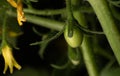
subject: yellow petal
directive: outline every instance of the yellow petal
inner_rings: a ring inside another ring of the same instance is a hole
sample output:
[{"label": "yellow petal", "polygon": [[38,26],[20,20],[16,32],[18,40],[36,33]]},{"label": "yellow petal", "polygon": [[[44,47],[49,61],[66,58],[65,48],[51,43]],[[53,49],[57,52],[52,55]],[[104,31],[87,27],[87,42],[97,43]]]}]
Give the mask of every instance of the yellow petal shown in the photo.
[{"label": "yellow petal", "polygon": [[4,69],[3,74],[5,74],[8,68],[8,66],[5,62],[5,65]]},{"label": "yellow petal", "polygon": [[3,73],[5,74],[9,66],[10,71],[11,75],[13,73],[13,69],[14,65],[19,71],[21,68],[21,67],[16,61],[13,56],[12,51],[12,49],[8,46],[6,44],[6,46],[2,48],[2,54],[4,58],[5,62],[5,67]]},{"label": "yellow petal", "polygon": [[17,5],[17,19],[20,26],[24,24],[21,22],[25,22],[26,20],[25,16],[24,15],[23,9],[22,0],[18,0]]},{"label": "yellow petal", "polygon": [[12,75],[13,71],[13,63],[9,64],[8,63],[9,66],[10,72]]},{"label": "yellow petal", "polygon": [[19,70],[21,69],[21,66],[17,63],[15,59],[13,57],[12,61],[13,59],[13,63],[15,67]]},{"label": "yellow petal", "polygon": [[15,1],[13,0],[7,0],[13,7],[17,8],[17,5]]}]

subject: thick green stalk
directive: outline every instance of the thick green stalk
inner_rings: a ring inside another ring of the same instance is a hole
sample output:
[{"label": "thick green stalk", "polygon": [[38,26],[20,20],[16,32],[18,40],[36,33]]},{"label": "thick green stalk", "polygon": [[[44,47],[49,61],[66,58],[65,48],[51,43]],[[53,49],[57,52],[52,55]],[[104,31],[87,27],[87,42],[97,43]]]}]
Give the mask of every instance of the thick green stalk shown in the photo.
[{"label": "thick green stalk", "polygon": [[[92,46],[90,43],[91,43],[91,41],[90,37],[88,37],[85,35],[84,34],[82,45],[80,47],[82,48],[82,52],[85,64],[88,72],[89,76],[99,76],[98,70],[97,67],[95,60],[95,59]],[[78,9],[74,10],[73,9],[73,14],[75,18],[81,26],[86,27],[88,27],[87,24],[86,20],[83,13],[80,13],[82,12]],[[76,4],[76,6],[78,6],[80,5],[77,5],[79,3],[76,3],[75,3],[76,2],[79,2],[79,0],[72,0],[75,1],[74,4],[75,7],[75,5]]]},{"label": "thick green stalk", "polygon": [[59,31],[63,29],[63,27],[65,24],[66,23],[62,22],[50,19],[36,16],[30,15],[25,15],[27,19],[27,21],[38,25],[41,26],[55,30]]},{"label": "thick green stalk", "polygon": [[85,65],[86,63],[86,68],[87,68],[89,76],[99,76],[98,69],[96,64],[94,55],[92,45],[91,46],[92,40],[91,41],[90,37],[87,37],[85,34],[83,42],[81,46],[84,59]]},{"label": "thick green stalk", "polygon": [[88,0],[91,5],[93,8],[99,20],[105,34],[111,47],[112,48],[115,55],[119,64],[120,64],[120,33],[115,23],[110,11],[108,6],[106,0]]},{"label": "thick green stalk", "polygon": [[[24,12],[26,13],[38,15],[46,15],[44,16],[56,15],[61,14],[66,16],[66,8],[56,9],[50,9],[40,10],[32,8],[24,8]],[[84,13],[93,13],[93,9],[90,7],[80,7],[79,10]]]},{"label": "thick green stalk", "polygon": [[23,10],[25,11],[23,12],[27,13],[39,15],[46,15],[44,16],[49,15],[47,16],[52,15],[56,15],[65,13],[65,8],[61,9],[51,10],[53,9],[49,10],[51,9],[46,10],[48,9],[44,10],[42,10],[32,9],[34,8],[30,9],[28,8]]},{"label": "thick green stalk", "polygon": [[66,5],[67,17],[68,21],[72,21],[73,19],[72,9],[71,4],[71,0],[66,0]]},{"label": "thick green stalk", "polygon": [[[33,15],[25,14],[26,19],[27,17],[27,22],[29,22],[37,25],[40,26],[44,27],[58,31],[62,30],[65,24],[66,23],[62,22],[50,19],[37,16]],[[10,16],[16,17],[16,13],[11,11],[7,11],[7,14]]]},{"label": "thick green stalk", "polygon": [[[93,53],[93,49],[90,43],[91,42],[90,38],[85,35],[84,34],[83,42],[81,46],[84,60],[86,67],[88,71],[89,76],[98,76],[98,72],[97,67],[95,61],[94,54]],[[74,10],[73,13],[75,18],[79,23],[81,26],[86,27],[87,27],[87,25],[86,21],[84,17],[84,14],[80,12],[79,8],[78,10]],[[77,1],[76,0],[76,2],[77,2]]]},{"label": "thick green stalk", "polygon": [[67,19],[68,32],[68,37],[72,37],[73,35],[73,24],[74,26],[73,22],[74,18],[73,20],[73,16],[71,4],[71,0],[66,0],[66,7]]}]

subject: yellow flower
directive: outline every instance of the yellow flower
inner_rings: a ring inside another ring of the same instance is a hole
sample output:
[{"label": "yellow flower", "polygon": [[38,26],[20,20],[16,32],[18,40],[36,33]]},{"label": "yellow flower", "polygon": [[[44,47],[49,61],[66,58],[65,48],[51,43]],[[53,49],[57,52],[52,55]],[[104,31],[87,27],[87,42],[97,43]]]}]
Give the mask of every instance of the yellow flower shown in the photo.
[{"label": "yellow flower", "polygon": [[13,73],[13,69],[14,65],[19,71],[21,68],[21,67],[16,61],[13,56],[12,52],[12,48],[11,48],[7,45],[5,45],[2,49],[2,54],[4,58],[5,62],[5,65],[3,73],[5,74],[9,66],[10,72],[11,73]]},{"label": "yellow flower", "polygon": [[20,26],[24,24],[21,22],[25,22],[26,20],[25,16],[24,15],[22,2],[21,0],[18,0],[17,5],[17,19]]},{"label": "yellow flower", "polygon": [[25,22],[26,20],[25,16],[24,15],[23,9],[22,0],[17,0],[17,4],[14,0],[7,0],[11,5],[17,9],[17,17],[18,23],[20,26],[24,24],[21,22]]}]

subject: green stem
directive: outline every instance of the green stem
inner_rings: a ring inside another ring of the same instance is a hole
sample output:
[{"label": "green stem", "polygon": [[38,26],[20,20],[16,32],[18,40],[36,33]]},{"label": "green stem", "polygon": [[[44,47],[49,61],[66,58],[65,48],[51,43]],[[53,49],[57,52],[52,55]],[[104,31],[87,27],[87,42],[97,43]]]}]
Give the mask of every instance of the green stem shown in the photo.
[{"label": "green stem", "polygon": [[2,43],[3,45],[6,41],[6,27],[7,15],[5,13],[4,18],[2,28]]},{"label": "green stem", "polygon": [[[24,12],[26,13],[38,15],[43,15],[47,16],[54,15],[63,14],[61,15],[66,15],[66,10],[65,9],[67,8],[57,9],[51,9],[39,10],[32,8],[24,8]],[[80,7],[79,10],[84,13],[93,13],[93,11],[91,7],[87,7],[83,6],[84,7]]]},{"label": "green stem", "polygon": [[120,7],[120,4],[119,6],[120,2],[120,1],[117,1],[107,0],[110,4],[116,6],[116,7]]},{"label": "green stem", "polygon": [[93,53],[93,49],[91,45],[92,42],[89,37],[85,36],[84,35],[84,39],[83,42],[81,46],[82,47],[82,51],[84,59],[84,61],[86,65],[86,67],[88,71],[89,76],[99,76],[98,70],[97,67],[95,60],[94,54]]},{"label": "green stem", "polygon": [[[89,37],[85,35],[84,36],[83,41],[81,46],[84,60],[86,67],[88,71],[89,76],[99,76],[98,70],[97,67],[95,60],[94,53],[93,54],[93,49],[90,43],[92,43],[90,37]],[[84,14],[79,11],[76,11],[80,13],[76,14],[76,18],[81,25],[85,27],[87,26],[86,23],[86,21],[84,17]]]},{"label": "green stem", "polygon": [[[91,38],[85,35],[84,34],[83,41],[81,47],[82,48],[82,52],[85,64],[88,72],[89,76],[99,76],[98,69],[96,64],[94,55],[92,45],[91,46],[92,41]],[[84,27],[88,27],[87,24],[86,20],[83,13],[80,13],[82,12],[78,9],[77,9],[73,11],[75,19],[77,20],[80,25]],[[79,0],[78,0],[74,0],[72,1],[79,2]],[[79,6],[77,4],[76,2],[76,6]]]},{"label": "green stem", "polygon": [[7,43],[6,40],[6,28],[7,16],[6,12],[5,12],[3,20],[2,29],[2,40],[0,48],[0,55],[2,51],[2,49]]},{"label": "green stem", "polygon": [[[61,31],[63,28],[65,24],[66,23],[62,22],[50,19],[41,17],[39,16],[40,17],[37,16],[25,14],[26,19],[27,17],[27,22],[29,22],[35,24],[39,26],[41,26],[51,29],[58,31]],[[11,11],[7,11],[7,14],[11,16],[16,17],[16,13]]]},{"label": "green stem", "polygon": [[73,20],[73,17],[71,4],[71,0],[66,0],[66,9],[68,17],[67,15],[68,22],[69,21]]},{"label": "green stem", "polygon": [[49,10],[45,9],[47,10],[42,10],[32,9],[34,8],[30,9],[26,8],[28,9],[24,9],[24,12],[27,13],[39,15],[47,15],[45,16],[53,15],[64,14],[65,10],[65,8],[61,9],[56,9],[54,10],[50,9],[52,10],[48,9]]},{"label": "green stem", "polygon": [[108,6],[106,0],[88,0],[91,5],[93,8],[100,22],[104,32],[106,36],[111,47],[112,48],[115,55],[119,64],[120,64],[120,45],[119,47],[120,43],[120,34],[118,29],[115,23],[110,11]]},{"label": "green stem", "polygon": [[105,51],[107,50],[102,48],[96,44],[95,48],[94,49],[96,54],[100,55],[104,57],[109,60],[113,59],[114,58],[112,54],[107,51]]},{"label": "green stem", "polygon": [[27,21],[38,25],[41,26],[51,29],[59,31],[62,30],[65,24],[66,23],[54,20],[41,17],[34,16],[32,15],[26,15]]},{"label": "green stem", "polygon": [[68,32],[68,37],[72,37],[73,35],[73,16],[71,4],[71,0],[66,0],[66,6],[67,16],[67,20]]},{"label": "green stem", "polygon": [[109,4],[111,11],[114,17],[120,21],[120,13],[117,11],[120,11],[116,9],[115,6],[114,6],[111,4]]}]

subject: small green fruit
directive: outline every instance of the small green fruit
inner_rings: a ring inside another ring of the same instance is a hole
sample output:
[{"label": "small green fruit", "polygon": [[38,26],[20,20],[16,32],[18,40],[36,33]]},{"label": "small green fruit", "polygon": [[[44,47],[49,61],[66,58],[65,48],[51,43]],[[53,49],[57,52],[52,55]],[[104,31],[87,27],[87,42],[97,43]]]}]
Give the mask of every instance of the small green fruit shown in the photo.
[{"label": "small green fruit", "polygon": [[80,54],[79,50],[77,50],[74,48],[68,47],[68,57],[71,62],[72,62],[72,64],[76,66],[76,65],[80,64],[81,57]]},{"label": "small green fruit", "polygon": [[79,47],[82,42],[83,38],[83,34],[82,33],[79,29],[80,28],[74,27],[73,28],[73,36],[71,37],[68,36],[68,27],[67,25],[64,32],[64,36],[66,41],[70,46],[74,48]]}]

